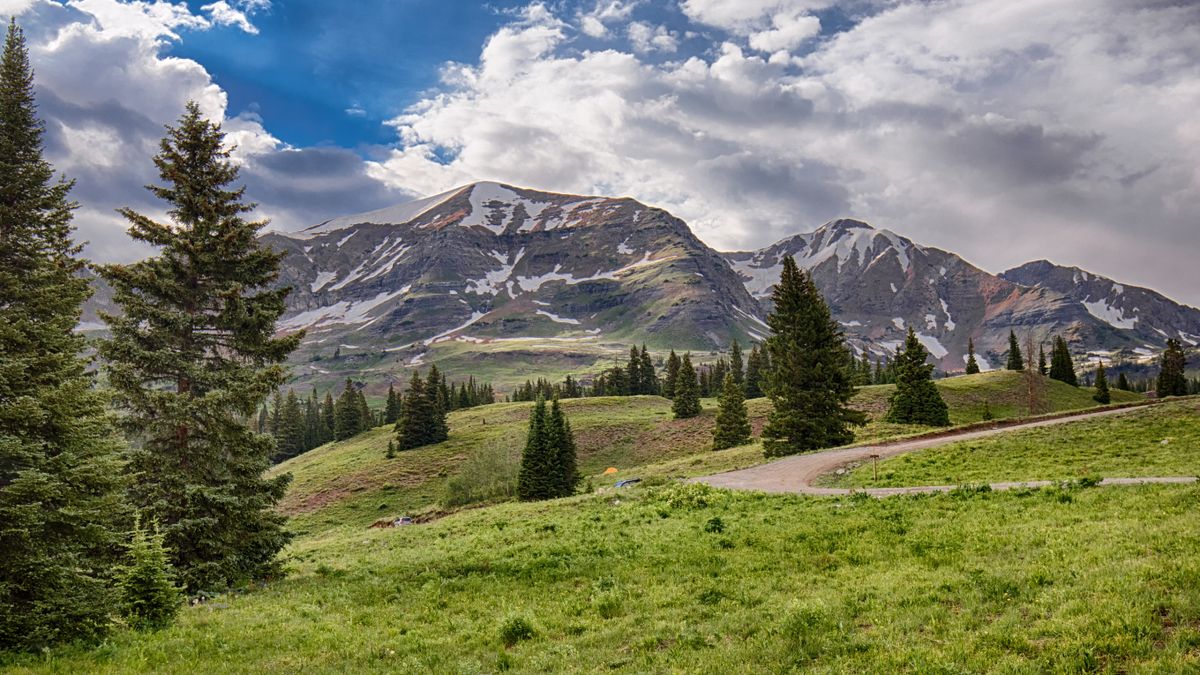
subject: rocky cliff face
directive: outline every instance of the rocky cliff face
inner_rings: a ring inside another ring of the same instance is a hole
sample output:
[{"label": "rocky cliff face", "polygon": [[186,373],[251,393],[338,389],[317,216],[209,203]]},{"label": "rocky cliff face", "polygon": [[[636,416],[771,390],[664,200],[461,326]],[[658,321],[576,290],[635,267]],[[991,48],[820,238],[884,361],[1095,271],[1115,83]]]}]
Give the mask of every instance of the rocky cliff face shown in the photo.
[{"label": "rocky cliff face", "polygon": [[[954,255],[857,220],[839,219],[754,252],[717,253],[695,237],[684,221],[631,199],[554,194],[483,181],[388,209],[330,220],[300,232],[264,234],[263,242],[287,254],[279,283],[293,288],[282,330],[306,330],[305,343],[293,359],[299,378],[328,383],[345,376],[396,381],[402,369],[436,360],[481,373],[496,364],[498,380],[571,372],[609,363],[631,344],[706,351],[726,348],[733,338],[745,344],[764,338],[771,293],[786,254],[810,271],[855,349],[881,357],[896,349],[911,325],[943,371],[962,370],[969,337],[974,339],[982,367],[998,367],[1005,361],[1009,330],[1045,343],[1053,333],[1067,336],[1075,351],[1149,358],[1172,336],[1192,346],[1200,342],[1200,310],[1180,305],[1156,293],[1039,260],[995,276]],[[81,329],[95,329],[96,310],[108,301],[103,285],[85,311]]]},{"label": "rocky cliff face", "polygon": [[[810,233],[796,235],[757,251],[725,254],[727,259],[742,278],[749,291],[763,304],[763,312],[769,311],[770,291],[778,278],[782,256],[793,255],[799,265],[809,270],[854,345],[878,356],[895,349],[910,325],[941,367],[947,371],[960,370],[965,362],[968,337],[973,338],[983,367],[1000,365],[1007,356],[1009,330],[1045,343],[1054,334],[1063,334],[1082,355],[1083,351],[1159,348],[1170,332],[1192,341],[1200,328],[1188,309],[1150,291],[1131,289],[1126,296],[1112,290],[1121,286],[1079,270],[1069,271],[1035,262],[999,276],[983,271],[952,253],[917,244],[906,238],[855,220],[836,220]],[[1142,310],[1159,318],[1157,324],[1143,319],[1141,329],[1132,324]],[[1072,276],[1099,284],[1094,289],[1072,283]]]},{"label": "rocky cliff face", "polygon": [[492,183],[478,183],[395,208],[336,219],[295,234],[267,234],[264,242],[288,253],[281,282],[294,288],[284,329],[307,329],[314,340],[345,335],[398,349],[428,346],[445,341],[479,343],[526,338],[584,341],[604,340],[699,348],[724,347],[736,336],[744,342],[762,333],[755,316],[758,307],[723,258],[696,238],[686,224],[664,211],[627,199],[551,194]]}]

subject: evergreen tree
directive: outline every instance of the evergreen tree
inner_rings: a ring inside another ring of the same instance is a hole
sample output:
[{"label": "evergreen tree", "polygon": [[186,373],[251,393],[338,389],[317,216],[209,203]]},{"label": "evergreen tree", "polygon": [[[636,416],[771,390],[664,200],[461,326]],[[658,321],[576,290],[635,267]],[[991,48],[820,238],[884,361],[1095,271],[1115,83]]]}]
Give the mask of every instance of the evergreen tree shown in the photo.
[{"label": "evergreen tree", "polygon": [[968,338],[968,357],[965,371],[967,375],[980,373],[980,368],[977,362],[975,354],[975,350],[972,338]]},{"label": "evergreen tree", "polygon": [[864,386],[872,384],[872,373],[870,360],[867,350],[864,348],[860,359],[856,365],[857,374],[856,383],[860,386]]},{"label": "evergreen tree", "polygon": [[1049,378],[1063,382],[1078,387],[1078,383],[1068,345],[1061,336],[1055,336],[1052,348]]},{"label": "evergreen tree", "polygon": [[326,443],[335,439],[336,420],[336,409],[331,392],[327,392],[321,406],[321,415],[323,438],[322,443]]},{"label": "evergreen tree", "polygon": [[666,365],[666,375],[663,383],[662,394],[665,398],[671,399],[675,399],[677,385],[681,363],[681,361],[672,348],[669,354]]},{"label": "evergreen tree", "polygon": [[436,365],[432,364],[426,385],[426,394],[428,398],[427,443],[439,443],[448,439],[448,426],[444,392],[446,391],[445,382]]},{"label": "evergreen tree", "polygon": [[643,389],[644,379],[642,373],[640,355],[636,347],[631,347],[629,359],[626,368],[626,378],[628,383],[628,395],[636,395],[646,393]]},{"label": "evergreen tree", "polygon": [[432,399],[427,390],[427,384],[420,376],[419,371],[414,371],[410,381],[409,388],[402,400],[400,415],[394,429],[397,435],[397,446],[399,450],[407,450],[433,443],[433,406]]},{"label": "evergreen tree", "polygon": [[362,431],[362,414],[357,392],[351,379],[347,377],[343,391],[339,396],[335,405],[334,436],[336,440],[343,440],[353,437]]},{"label": "evergreen tree", "polygon": [[679,419],[689,418],[698,416],[701,411],[699,385],[694,367],[691,362],[690,353],[686,353],[681,360],[675,384],[675,394],[673,408],[674,418]]},{"label": "evergreen tree", "polygon": [[105,316],[113,336],[100,347],[127,426],[138,442],[130,461],[134,504],[162,526],[173,564],[187,590],[214,589],[279,573],[276,554],[288,542],[284,517],[274,507],[285,491],[291,476],[263,477],[275,448],[272,438],[254,433],[244,422],[287,377],[282,364],[303,336],[273,337],[290,289],[275,287],[283,254],[262,246],[257,237],[266,221],[248,222],[242,216],[255,207],[243,201],[244,188],[229,188],[239,176],[219,124],[204,120],[196,103],[190,101],[177,127],[170,127],[154,161],[164,184],[148,188],[169,206],[170,223],[159,223],[126,207],[121,212],[130,223],[130,237],[156,247],[158,254],[132,264],[103,266],[101,273],[112,287],[121,316]]},{"label": "evergreen tree", "polygon": [[1111,402],[1111,396],[1108,385],[1106,371],[1102,362],[1098,364],[1096,373],[1095,386],[1096,392],[1092,398],[1097,402],[1103,404],[1107,404]]},{"label": "evergreen tree", "polygon": [[521,463],[518,475],[518,495],[521,500],[529,501],[553,498],[557,493],[558,486],[554,471],[555,457],[552,456],[547,437],[547,415],[545,399],[539,396],[530,414],[527,441],[522,453]]},{"label": "evergreen tree", "polygon": [[1131,386],[1125,373],[1123,371],[1119,373],[1118,382],[1117,380],[1116,389],[1123,391],[1132,391]]},{"label": "evergreen tree", "polygon": [[739,386],[744,386],[745,380],[744,365],[744,361],[742,349],[737,339],[733,339],[730,350],[729,369],[734,378],[735,383]]},{"label": "evergreen tree", "polygon": [[1160,372],[1157,379],[1156,390],[1158,398],[1170,396],[1180,396],[1187,395],[1188,389],[1185,375],[1186,365],[1186,358],[1180,341],[1172,338],[1167,340],[1167,346],[1160,358]]},{"label": "evergreen tree", "polygon": [[720,450],[745,444],[750,441],[751,429],[744,400],[743,388],[730,373],[726,375],[722,388],[713,439],[713,450]]},{"label": "evergreen tree", "polygon": [[798,268],[792,256],[785,256],[780,280],[772,295],[774,309],[767,321],[771,331],[766,343],[770,366],[767,392],[773,404],[763,435],[765,452],[769,457],[793,454],[806,450],[841,445],[854,440],[850,426],[865,423],[865,414],[850,408],[848,404],[854,392],[852,377],[845,367],[848,360],[843,336],[828,307],[810,276]]},{"label": "evergreen tree", "polygon": [[359,420],[358,427],[360,432],[368,430],[375,426],[375,419],[369,407],[365,396],[365,392],[361,389],[356,389],[356,401],[359,414]]},{"label": "evergreen tree", "polygon": [[552,401],[550,410],[545,422],[545,431],[544,440],[552,469],[554,496],[561,497],[570,496],[574,494],[580,478],[577,468],[577,450],[572,430],[557,398]]},{"label": "evergreen tree", "polygon": [[297,455],[305,451],[303,433],[303,416],[298,397],[293,390],[289,390],[282,407],[280,427],[276,434],[277,443],[273,461],[278,462]]},{"label": "evergreen tree", "polygon": [[1006,366],[1007,370],[1014,371],[1020,371],[1024,370],[1024,362],[1015,332],[1010,329],[1009,344],[1009,349],[1008,360]]},{"label": "evergreen tree", "polygon": [[127,545],[130,563],[121,570],[119,577],[123,613],[130,626],[138,630],[156,630],[168,627],[174,620],[183,601],[182,590],[175,585],[175,573],[164,544],[164,537],[156,524],[151,533],[142,527],[139,518],[135,523],[131,541]]},{"label": "evergreen tree", "polygon": [[396,445],[394,439],[389,439],[385,456],[386,459],[394,459],[396,451]]},{"label": "evergreen tree", "polygon": [[106,413],[104,396],[94,388],[94,379],[82,357],[85,341],[73,332],[91,288],[79,275],[78,246],[73,242],[71,182],[55,179],[52,166],[43,159],[43,125],[37,118],[32,73],[22,32],[13,21],[9,26],[0,65],[0,650],[36,650],[60,642],[97,640],[105,633],[114,598],[109,574],[119,551],[120,533],[128,515],[119,456],[123,449]]},{"label": "evergreen tree", "polygon": [[945,426],[950,424],[947,407],[931,377],[933,366],[926,363],[929,354],[917,338],[913,329],[909,327],[904,349],[897,356],[897,377],[896,388],[890,400],[886,421],[903,424],[920,424],[932,426]]},{"label": "evergreen tree", "polygon": [[754,344],[748,357],[747,362],[745,378],[745,393],[746,399],[754,399],[763,397],[765,395],[763,390],[764,376],[762,353],[757,344]]},{"label": "evergreen tree", "polygon": [[648,352],[646,345],[644,343],[641,348],[639,356],[642,381],[642,393],[649,395],[656,395],[659,390],[659,385],[657,376],[653,362]]},{"label": "evergreen tree", "polygon": [[400,400],[393,386],[389,385],[385,408],[384,422],[389,424],[393,424],[398,420],[400,412]]},{"label": "evergreen tree", "polygon": [[1044,376],[1048,375],[1049,371],[1043,345],[1039,344],[1038,373]]}]

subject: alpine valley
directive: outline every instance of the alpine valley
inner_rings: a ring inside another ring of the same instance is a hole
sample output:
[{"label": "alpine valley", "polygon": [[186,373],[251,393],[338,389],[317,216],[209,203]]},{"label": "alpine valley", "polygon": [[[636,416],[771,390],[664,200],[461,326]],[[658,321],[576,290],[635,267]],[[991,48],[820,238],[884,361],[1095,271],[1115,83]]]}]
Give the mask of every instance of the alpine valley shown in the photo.
[{"label": "alpine valley", "polygon": [[[349,376],[366,383],[374,393],[404,379],[404,370],[434,362],[451,374],[471,372],[504,390],[527,378],[592,373],[627,355],[630,344],[706,353],[725,348],[735,338],[745,345],[763,338],[771,292],[786,254],[812,273],[855,351],[885,358],[899,345],[911,325],[942,371],[963,370],[970,336],[984,370],[1003,364],[1010,329],[1046,343],[1052,334],[1063,334],[1078,357],[1150,359],[1173,337],[1192,347],[1200,343],[1200,310],[1176,303],[1158,293],[1044,261],[1031,262],[995,276],[958,256],[854,219],[838,219],[756,251],[720,253],[707,246],[677,216],[631,199],[551,193],[482,181],[427,198],[376,211],[333,219],[294,233],[268,232],[262,240],[286,254],[279,283],[293,288],[282,330],[306,330],[305,340],[292,359],[298,383],[328,387]],[[94,306],[84,313],[91,328]]]}]

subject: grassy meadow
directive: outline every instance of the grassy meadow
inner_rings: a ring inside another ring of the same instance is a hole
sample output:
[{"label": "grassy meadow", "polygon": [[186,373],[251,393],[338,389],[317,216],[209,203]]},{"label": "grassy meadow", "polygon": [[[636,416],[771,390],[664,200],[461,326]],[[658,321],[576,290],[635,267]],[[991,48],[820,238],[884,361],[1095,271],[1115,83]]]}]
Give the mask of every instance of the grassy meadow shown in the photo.
[{"label": "grassy meadow", "polygon": [[[450,441],[384,458],[390,429],[382,428],[308,452],[275,468],[295,478],[284,504],[297,537],[286,553],[287,578],[185,609],[177,625],[155,634],[118,631],[100,647],[68,647],[37,655],[0,655],[0,669],[13,673],[674,672],[1200,672],[1200,485],[1089,488],[1080,484],[1000,493],[967,488],[936,495],[825,498],[728,492],[672,479],[763,462],[759,443],[717,453],[709,450],[715,402],[707,399],[700,419],[673,421],[669,402],[656,396],[565,401],[591,491],[572,498],[527,505],[510,499],[530,404],[500,404],[452,413]],[[1103,419],[1075,422],[926,450],[880,464],[894,484],[1099,476],[1194,473],[1200,451],[1200,403],[1186,399]],[[938,382],[956,423],[978,422],[985,399],[995,416],[1020,409],[1015,373],[988,373]],[[872,417],[859,440],[883,440],[929,430],[880,422],[891,387],[861,389],[854,403]],[[1053,388],[1050,400],[1065,410],[1091,406],[1090,391]],[[412,514],[419,525],[372,530],[371,522]],[[770,403],[749,401],[754,430],[760,430]],[[646,479],[634,488],[613,489],[612,482],[635,475]],[[842,479],[845,484],[864,484],[859,470]]]}]

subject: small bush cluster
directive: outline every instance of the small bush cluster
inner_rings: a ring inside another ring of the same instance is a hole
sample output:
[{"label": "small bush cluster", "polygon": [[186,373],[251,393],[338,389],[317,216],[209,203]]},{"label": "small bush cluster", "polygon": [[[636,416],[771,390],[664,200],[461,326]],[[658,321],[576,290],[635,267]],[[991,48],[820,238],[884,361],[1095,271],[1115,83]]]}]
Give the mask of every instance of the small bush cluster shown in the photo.
[{"label": "small bush cluster", "polygon": [[689,510],[706,508],[722,502],[727,496],[726,492],[702,483],[681,483],[669,487],[661,491],[658,497],[659,502],[669,509]]}]

